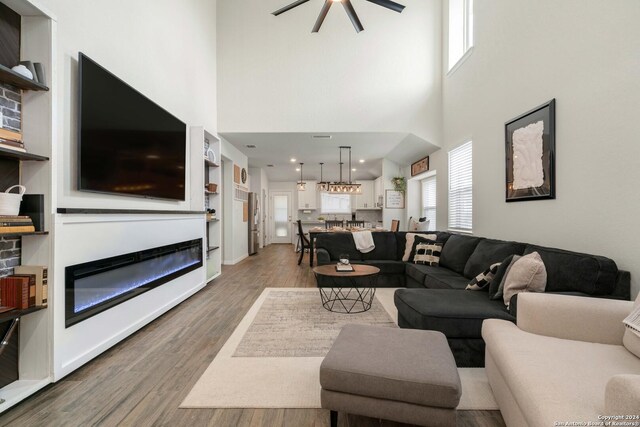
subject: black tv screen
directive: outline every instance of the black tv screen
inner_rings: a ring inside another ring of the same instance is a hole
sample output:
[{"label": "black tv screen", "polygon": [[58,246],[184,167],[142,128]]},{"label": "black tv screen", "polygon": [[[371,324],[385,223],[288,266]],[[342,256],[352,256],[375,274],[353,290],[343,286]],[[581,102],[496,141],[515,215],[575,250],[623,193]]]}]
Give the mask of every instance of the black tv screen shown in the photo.
[{"label": "black tv screen", "polygon": [[186,134],[186,124],[156,104],[80,52],[79,59],[79,132],[78,187],[80,191],[107,193],[172,200],[185,200]]}]

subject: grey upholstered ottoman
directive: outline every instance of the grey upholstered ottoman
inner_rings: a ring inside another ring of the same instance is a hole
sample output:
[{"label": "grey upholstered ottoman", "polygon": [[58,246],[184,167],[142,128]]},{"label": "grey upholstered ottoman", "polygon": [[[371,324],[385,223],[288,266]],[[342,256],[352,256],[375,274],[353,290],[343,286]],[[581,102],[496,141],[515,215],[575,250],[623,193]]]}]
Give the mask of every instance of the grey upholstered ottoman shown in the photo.
[{"label": "grey upholstered ottoman", "polygon": [[357,325],[347,325],[342,330],[321,365],[320,374],[322,408],[331,410],[331,427],[337,426],[337,411],[425,426],[456,426],[456,408],[460,402],[461,384],[456,365],[445,336],[440,332]]}]

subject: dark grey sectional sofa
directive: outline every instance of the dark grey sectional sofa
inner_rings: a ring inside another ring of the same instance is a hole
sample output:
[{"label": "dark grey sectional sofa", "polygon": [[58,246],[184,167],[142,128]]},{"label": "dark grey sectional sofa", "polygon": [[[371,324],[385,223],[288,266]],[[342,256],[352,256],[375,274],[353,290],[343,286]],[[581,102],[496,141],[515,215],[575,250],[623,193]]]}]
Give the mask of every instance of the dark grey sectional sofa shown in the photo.
[{"label": "dark grey sectional sofa", "polygon": [[630,300],[630,273],[618,269],[616,263],[608,258],[516,242],[511,242],[443,232],[430,232],[421,234],[436,234],[443,247],[438,268],[401,261],[406,245],[406,232],[375,232],[373,236],[376,249],[367,255],[356,250],[351,233],[329,233],[318,236],[316,242],[318,265],[336,263],[340,254],[348,253],[352,262],[373,265],[382,270],[377,282],[377,287],[402,287],[395,294],[395,303],[398,310],[399,327],[440,331],[445,334],[459,367],[471,367],[484,366],[484,342],[481,337],[482,322],[488,317],[516,321],[517,295],[512,299],[508,310],[501,299],[491,300],[487,292],[463,290],[474,277],[488,268],[491,264],[502,261],[510,255],[524,255],[537,251],[545,263],[548,277],[546,291],[566,294]]}]

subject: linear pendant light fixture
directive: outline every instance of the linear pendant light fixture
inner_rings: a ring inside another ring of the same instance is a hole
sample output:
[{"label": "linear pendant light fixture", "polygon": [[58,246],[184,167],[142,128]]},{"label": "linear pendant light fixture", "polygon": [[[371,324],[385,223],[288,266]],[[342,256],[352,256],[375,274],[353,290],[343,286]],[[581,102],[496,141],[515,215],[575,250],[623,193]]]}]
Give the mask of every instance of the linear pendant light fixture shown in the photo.
[{"label": "linear pendant light fixture", "polygon": [[[351,175],[352,168],[351,163],[351,146],[340,146],[340,164],[339,162],[340,169],[340,180],[337,182],[330,183],[328,187],[329,187],[328,192],[335,194],[351,194],[358,195],[362,193],[361,184],[356,184],[352,182]],[[344,164],[342,160],[342,150],[349,150],[349,178],[348,182],[343,181],[343,177],[342,170]]]},{"label": "linear pendant light fixture", "polygon": [[[324,4],[313,28],[312,32],[318,33],[331,7],[335,3],[342,3],[345,10],[357,33],[365,30],[350,0],[325,0]],[[401,13],[404,9],[406,7],[390,0],[365,0],[371,3],[375,4],[396,12]],[[275,17],[305,3],[310,0],[298,0],[272,13]]]},{"label": "linear pendant light fixture", "polygon": [[303,167],[304,163],[300,163],[300,180],[297,184],[297,187],[298,191],[305,191],[306,189],[306,182],[303,181]]},{"label": "linear pendant light fixture", "polygon": [[323,180],[323,167],[324,163],[321,162],[320,165],[321,169],[321,173],[320,180],[317,185],[317,191],[324,192],[328,192],[330,183]]}]

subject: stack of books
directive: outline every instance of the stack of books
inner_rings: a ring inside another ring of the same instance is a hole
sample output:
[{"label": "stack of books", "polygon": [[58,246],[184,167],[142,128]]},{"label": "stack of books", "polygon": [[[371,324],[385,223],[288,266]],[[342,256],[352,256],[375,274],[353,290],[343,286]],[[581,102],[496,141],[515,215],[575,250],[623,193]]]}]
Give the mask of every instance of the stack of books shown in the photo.
[{"label": "stack of books", "polygon": [[18,132],[14,132],[9,130],[0,128],[0,148],[3,148],[20,152],[26,152],[24,144],[22,141],[22,134]]},{"label": "stack of books", "polygon": [[0,278],[0,313],[8,310],[15,309],[22,310],[38,306],[47,306],[48,295],[48,272],[46,267],[40,266],[22,266],[16,268],[16,274],[6,277]]},{"label": "stack of books", "polygon": [[35,228],[32,219],[28,216],[0,216],[0,235],[5,234],[24,233],[35,232]]}]

